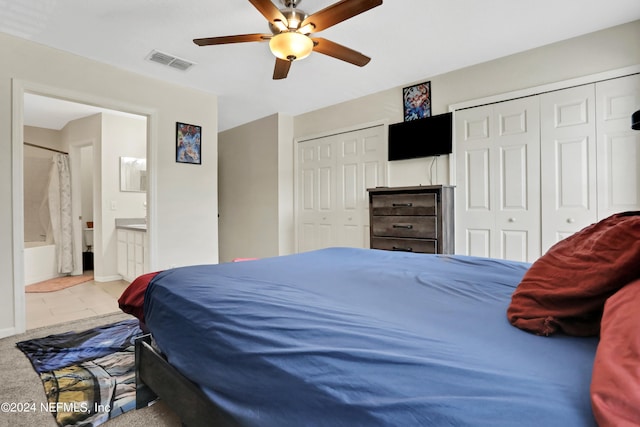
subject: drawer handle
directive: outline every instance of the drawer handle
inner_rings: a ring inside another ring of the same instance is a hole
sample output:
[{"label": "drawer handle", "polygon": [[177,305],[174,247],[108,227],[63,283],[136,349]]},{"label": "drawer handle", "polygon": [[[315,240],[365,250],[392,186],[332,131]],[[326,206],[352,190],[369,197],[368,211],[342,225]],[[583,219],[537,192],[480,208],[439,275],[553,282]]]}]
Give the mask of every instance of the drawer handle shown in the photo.
[{"label": "drawer handle", "polygon": [[392,249],[394,251],[411,252],[413,252],[413,249],[411,247],[407,247],[407,248],[393,246]]},{"label": "drawer handle", "polygon": [[400,224],[393,224],[393,228],[406,229],[412,229],[413,227],[413,225],[409,224],[408,225]]},{"label": "drawer handle", "polygon": [[395,207],[411,207],[414,205],[411,203],[393,203],[392,206]]}]

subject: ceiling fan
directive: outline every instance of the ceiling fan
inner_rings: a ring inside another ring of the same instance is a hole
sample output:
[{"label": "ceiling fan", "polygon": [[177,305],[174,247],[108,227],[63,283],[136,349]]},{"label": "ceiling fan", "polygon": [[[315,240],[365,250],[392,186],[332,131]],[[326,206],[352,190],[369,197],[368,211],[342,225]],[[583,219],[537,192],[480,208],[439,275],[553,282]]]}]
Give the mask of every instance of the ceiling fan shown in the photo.
[{"label": "ceiling fan", "polygon": [[384,0],[341,0],[311,15],[307,15],[303,10],[296,8],[301,0],[279,0],[286,7],[280,10],[269,0],[248,0],[269,22],[269,26],[272,34],[250,34],[193,39],[197,45],[202,46],[248,42],[260,42],[269,41],[269,45],[272,52],[276,57],[273,79],[282,79],[286,78],[293,61],[305,58],[314,51],[348,62],[361,67],[367,64],[371,59],[361,53],[326,39],[317,37],[311,38],[310,34],[321,31],[382,4]]}]

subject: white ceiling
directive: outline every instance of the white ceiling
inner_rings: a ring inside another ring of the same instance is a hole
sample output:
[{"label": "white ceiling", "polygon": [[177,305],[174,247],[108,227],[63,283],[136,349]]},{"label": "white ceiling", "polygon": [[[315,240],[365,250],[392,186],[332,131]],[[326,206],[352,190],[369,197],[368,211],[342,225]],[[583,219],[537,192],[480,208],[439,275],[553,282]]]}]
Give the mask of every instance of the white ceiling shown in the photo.
[{"label": "white ceiling", "polygon": [[[275,60],[266,43],[248,43],[218,46],[197,47],[191,40],[202,37],[269,32],[265,18],[246,0],[120,0],[97,1],[76,0],[0,0],[0,31],[142,74],[215,94],[219,97],[219,129],[224,130],[277,112],[296,115],[354,98],[419,81],[449,71],[620,24],[640,19],[640,0],[384,0],[384,4],[317,34],[370,56],[373,60],[363,69],[314,52],[310,57],[294,63],[287,79],[274,82],[272,75]],[[196,66],[185,72],[153,63],[145,59],[153,49],[195,62]],[[310,15],[338,0],[303,0],[299,6]]]},{"label": "white ceiling", "polygon": [[146,117],[118,111],[58,99],[25,93],[24,98],[24,106],[25,104],[23,124],[48,129],[60,130],[70,121],[89,116],[95,114],[105,112],[112,114],[145,120]]}]

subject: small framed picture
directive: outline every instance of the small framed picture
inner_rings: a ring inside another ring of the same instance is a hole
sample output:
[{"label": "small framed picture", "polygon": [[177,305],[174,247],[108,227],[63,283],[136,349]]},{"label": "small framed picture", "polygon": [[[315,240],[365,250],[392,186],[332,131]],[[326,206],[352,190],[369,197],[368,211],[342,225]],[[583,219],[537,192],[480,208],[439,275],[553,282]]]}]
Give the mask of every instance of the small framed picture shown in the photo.
[{"label": "small framed picture", "polygon": [[200,126],[177,122],[176,125],[176,162],[180,163],[201,164],[201,142],[202,128]]},{"label": "small framed picture", "polygon": [[403,88],[403,101],[404,121],[409,121],[423,118],[431,116],[431,86],[430,81]]}]

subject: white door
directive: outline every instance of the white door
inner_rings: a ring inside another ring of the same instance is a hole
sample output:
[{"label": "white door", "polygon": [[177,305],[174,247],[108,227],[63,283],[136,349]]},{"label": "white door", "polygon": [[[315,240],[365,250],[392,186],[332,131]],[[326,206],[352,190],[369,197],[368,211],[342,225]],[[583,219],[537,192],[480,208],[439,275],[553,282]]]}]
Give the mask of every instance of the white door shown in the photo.
[{"label": "white door", "polygon": [[469,255],[526,261],[533,261],[540,256],[540,198],[539,171],[540,167],[539,148],[539,101],[535,98],[524,98],[460,111],[455,113],[457,186],[456,193],[456,244],[457,252]]},{"label": "white door", "polygon": [[386,181],[386,139],[383,134],[383,126],[378,126],[372,128],[336,135],[337,151],[337,179],[336,245],[362,248],[369,247],[369,231],[368,194],[366,189],[383,185]]},{"label": "white door", "polygon": [[494,250],[491,243],[495,240],[495,222],[493,194],[494,190],[491,168],[492,158],[492,106],[483,106],[455,112],[456,162],[456,220],[455,243],[456,253],[475,256],[492,257]]},{"label": "white door", "polygon": [[497,183],[497,195],[496,228],[498,235],[498,251],[495,255],[500,258],[522,261],[533,261],[540,256],[540,155],[539,102],[535,97],[494,104],[495,132],[495,159],[496,167],[493,172]]},{"label": "white door", "polygon": [[542,233],[542,253],[546,252],[552,245],[587,226],[597,221],[596,157],[595,96],[595,88],[593,84],[552,92],[541,95],[541,139]]},{"label": "white door", "polygon": [[334,136],[302,142],[298,148],[298,215],[298,251],[303,252],[330,246],[333,241],[335,217],[335,200],[336,178]]},{"label": "white door", "polygon": [[369,235],[368,197],[366,189],[386,184],[387,141],[384,125],[377,126],[300,142],[298,146],[297,182],[298,194],[297,200],[298,248],[300,252],[332,246],[369,247]]},{"label": "white door", "polygon": [[598,142],[597,143],[598,169],[598,218],[602,219],[619,212],[631,210],[640,210],[640,131],[631,130],[631,114],[640,109],[640,75],[634,75],[597,83],[596,88]]}]

